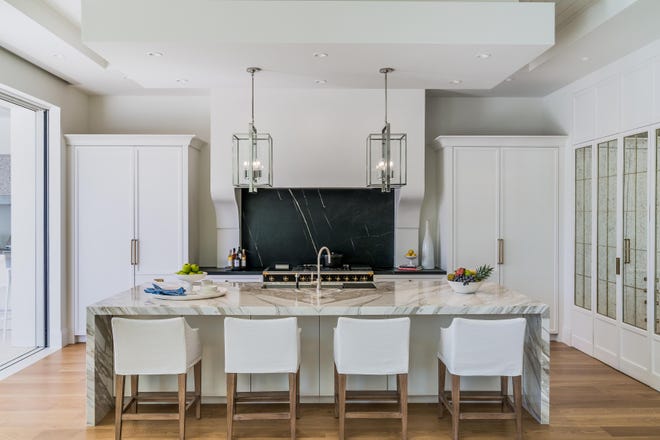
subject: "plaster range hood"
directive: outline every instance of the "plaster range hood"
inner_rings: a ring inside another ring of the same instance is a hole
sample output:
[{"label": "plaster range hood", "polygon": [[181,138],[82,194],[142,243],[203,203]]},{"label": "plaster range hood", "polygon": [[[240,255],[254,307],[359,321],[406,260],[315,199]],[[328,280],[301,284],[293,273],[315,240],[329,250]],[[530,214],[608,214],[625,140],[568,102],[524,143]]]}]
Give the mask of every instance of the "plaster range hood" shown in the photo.
[{"label": "plaster range hood", "polygon": [[[308,90],[269,89],[260,91],[259,122],[268,128],[274,139],[273,188],[365,188],[365,134],[382,124],[382,112],[383,94],[381,89],[355,90],[340,89]],[[217,230],[218,266],[225,266],[225,249],[238,246],[240,238],[240,192],[232,186],[232,146],[230,141],[233,130],[249,117],[250,107],[246,100],[250,89],[217,89],[211,93],[211,118],[214,122],[211,128],[211,193],[216,212]],[[403,256],[408,248],[419,248],[419,228],[425,181],[425,90],[390,90],[390,96],[392,119],[397,121],[397,127],[408,134],[408,180],[406,186],[396,190],[394,230],[395,265],[405,264]]]}]

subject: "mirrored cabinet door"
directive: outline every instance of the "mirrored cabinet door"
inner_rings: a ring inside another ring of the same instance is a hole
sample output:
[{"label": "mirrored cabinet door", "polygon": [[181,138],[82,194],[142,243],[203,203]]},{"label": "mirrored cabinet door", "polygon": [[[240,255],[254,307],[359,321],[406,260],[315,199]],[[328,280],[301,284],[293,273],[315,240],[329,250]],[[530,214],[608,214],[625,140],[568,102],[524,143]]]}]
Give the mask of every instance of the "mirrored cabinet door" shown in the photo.
[{"label": "mirrored cabinet door", "polygon": [[647,320],[646,302],[647,250],[647,224],[648,220],[647,193],[648,132],[624,137],[623,197],[623,239],[622,262],[623,302],[623,321],[627,324],[646,330]]},{"label": "mirrored cabinet door", "polygon": [[592,242],[591,238],[592,212],[592,146],[587,146],[575,149],[575,255],[574,304],[587,310],[591,310],[591,264]]},{"label": "mirrored cabinet door", "polygon": [[597,167],[598,173],[597,192],[598,196],[597,223],[597,313],[616,319],[616,241],[617,199],[617,140],[612,140],[598,144],[597,159],[598,163]]}]

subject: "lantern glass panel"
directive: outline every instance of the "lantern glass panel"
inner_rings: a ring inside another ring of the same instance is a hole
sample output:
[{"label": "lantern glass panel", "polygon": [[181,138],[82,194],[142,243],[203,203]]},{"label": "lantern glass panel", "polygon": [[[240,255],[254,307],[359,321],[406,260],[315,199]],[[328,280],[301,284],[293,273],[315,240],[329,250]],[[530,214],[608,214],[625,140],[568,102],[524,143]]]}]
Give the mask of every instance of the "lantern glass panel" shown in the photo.
[{"label": "lantern glass panel", "polygon": [[[254,137],[254,149],[253,142],[249,134],[233,134],[233,183],[235,187],[250,187],[250,177],[253,182],[253,187],[272,187],[272,139],[269,133],[257,133]],[[252,164],[252,175],[250,175],[250,164]]]},{"label": "lantern glass panel", "polygon": [[[386,161],[386,137],[382,132],[368,135],[367,142],[367,187],[383,187],[388,169]],[[405,186],[407,181],[407,176],[406,174],[407,166],[406,162],[407,158],[407,138],[406,134],[398,133],[392,133],[390,136],[389,168],[390,180],[390,187],[394,188]]]}]

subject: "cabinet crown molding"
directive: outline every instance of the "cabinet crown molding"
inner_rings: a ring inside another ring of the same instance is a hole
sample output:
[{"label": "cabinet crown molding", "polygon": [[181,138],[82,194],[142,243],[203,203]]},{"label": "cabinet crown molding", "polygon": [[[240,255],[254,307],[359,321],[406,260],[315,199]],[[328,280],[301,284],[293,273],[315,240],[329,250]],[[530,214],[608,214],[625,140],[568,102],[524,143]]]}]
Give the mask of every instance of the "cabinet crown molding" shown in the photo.
[{"label": "cabinet crown molding", "polygon": [[433,146],[436,150],[452,147],[561,147],[565,146],[568,136],[514,136],[494,135],[466,136],[458,135],[456,136],[439,136],[434,139]]},{"label": "cabinet crown molding", "polygon": [[192,134],[171,135],[155,134],[157,135],[148,134],[64,134],[67,146],[74,146],[78,147],[91,146],[166,146],[170,145],[179,147],[187,145],[199,150],[208,143]]}]

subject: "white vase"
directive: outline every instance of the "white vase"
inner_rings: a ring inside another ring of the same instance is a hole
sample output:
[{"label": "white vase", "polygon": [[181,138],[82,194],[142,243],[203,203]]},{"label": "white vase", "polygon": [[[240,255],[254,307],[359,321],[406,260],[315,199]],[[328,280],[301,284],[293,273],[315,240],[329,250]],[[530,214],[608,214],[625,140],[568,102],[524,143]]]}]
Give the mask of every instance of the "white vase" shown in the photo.
[{"label": "white vase", "polygon": [[432,239],[430,234],[429,227],[429,220],[426,220],[425,225],[425,232],[422,244],[422,258],[421,262],[423,269],[434,269],[435,267],[434,248]]}]

